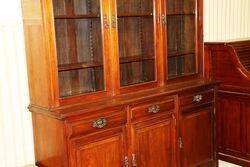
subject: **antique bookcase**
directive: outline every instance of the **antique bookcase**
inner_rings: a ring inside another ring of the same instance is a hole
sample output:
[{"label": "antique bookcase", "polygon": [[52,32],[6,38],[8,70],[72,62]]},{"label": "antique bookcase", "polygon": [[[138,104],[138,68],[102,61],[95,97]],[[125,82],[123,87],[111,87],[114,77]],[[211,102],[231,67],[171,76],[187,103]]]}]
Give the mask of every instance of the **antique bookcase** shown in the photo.
[{"label": "antique bookcase", "polygon": [[31,103],[29,108],[32,113],[34,132],[36,162],[38,166],[80,167],[85,166],[143,166],[188,166],[203,165],[216,166],[217,162],[214,147],[214,106],[216,94],[216,82],[204,79],[203,70],[203,0],[22,0],[23,14]]}]

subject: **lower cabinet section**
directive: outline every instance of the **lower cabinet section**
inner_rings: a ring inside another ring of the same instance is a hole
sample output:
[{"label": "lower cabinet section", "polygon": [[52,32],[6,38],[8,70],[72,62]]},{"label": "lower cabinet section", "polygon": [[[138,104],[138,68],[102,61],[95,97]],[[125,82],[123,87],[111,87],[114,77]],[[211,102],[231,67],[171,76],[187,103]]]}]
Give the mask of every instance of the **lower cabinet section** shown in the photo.
[{"label": "lower cabinet section", "polygon": [[[107,107],[97,110],[84,112],[78,115],[69,116],[63,120],[58,120],[41,114],[33,113],[34,129],[36,146],[36,153],[37,165],[40,167],[197,167],[195,166],[213,167],[217,165],[214,143],[214,89],[205,90],[199,89],[197,90],[191,90],[184,94],[168,95],[161,95],[137,100],[126,104]],[[40,154],[47,148],[46,154]]]},{"label": "lower cabinet section", "polygon": [[181,117],[181,136],[179,139],[179,145],[181,149],[181,167],[198,166],[213,166],[214,156],[214,134],[213,136],[214,130],[214,126],[213,122],[214,122],[213,116],[214,110],[212,106],[209,106],[205,108],[202,107],[197,109],[190,109],[189,112],[182,112]]}]

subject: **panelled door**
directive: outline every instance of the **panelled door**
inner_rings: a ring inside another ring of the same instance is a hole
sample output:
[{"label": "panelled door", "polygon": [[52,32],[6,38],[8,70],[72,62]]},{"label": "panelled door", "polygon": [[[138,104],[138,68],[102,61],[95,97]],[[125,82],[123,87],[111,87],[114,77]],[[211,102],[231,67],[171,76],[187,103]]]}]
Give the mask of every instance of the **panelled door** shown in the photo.
[{"label": "panelled door", "polygon": [[131,166],[134,167],[138,166],[139,167],[172,167],[176,166],[175,145],[176,147],[175,132],[175,120],[171,117],[165,118],[157,120],[150,120],[132,125],[132,149]]},{"label": "panelled door", "polygon": [[107,131],[102,133],[90,135],[81,138],[71,139],[70,144],[71,151],[70,166],[73,167],[121,167],[125,166],[128,161],[126,157],[126,150],[124,130],[122,130],[118,128],[119,129],[115,129]]},{"label": "panelled door", "polygon": [[180,122],[181,122],[180,126],[180,130],[179,147],[181,155],[181,167],[200,166],[213,166],[215,156],[214,153],[214,115],[213,111],[214,107],[210,106],[208,107],[202,107],[193,109],[191,108],[185,111],[181,111]]}]

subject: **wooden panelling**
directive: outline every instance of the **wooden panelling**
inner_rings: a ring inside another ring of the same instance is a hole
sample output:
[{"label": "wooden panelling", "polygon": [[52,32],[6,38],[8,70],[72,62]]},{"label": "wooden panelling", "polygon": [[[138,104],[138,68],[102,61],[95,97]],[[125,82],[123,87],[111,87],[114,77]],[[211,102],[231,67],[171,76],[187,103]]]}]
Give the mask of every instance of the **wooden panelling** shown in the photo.
[{"label": "wooden panelling", "polygon": [[68,161],[68,160],[66,139],[64,131],[64,126],[63,122],[40,114],[32,113],[33,127],[34,133],[35,151],[36,164],[40,167],[54,167],[52,166],[68,167],[68,163],[64,163]]},{"label": "wooden panelling", "polygon": [[218,145],[220,149],[236,153],[236,154],[241,152],[242,150],[242,145],[243,140],[238,140],[243,138],[242,137],[242,125],[243,121],[242,118],[242,113],[238,111],[242,110],[241,109],[241,103],[237,98],[230,96],[224,97],[226,96],[220,95],[218,97],[218,106],[219,104],[218,110],[218,114],[217,118],[219,123],[217,126],[218,130],[217,136],[219,140]]},{"label": "wooden panelling", "polygon": [[218,155],[219,159],[220,159],[244,166],[250,166],[249,147],[249,115],[250,86],[249,88],[250,80],[250,74],[248,70],[248,57],[250,54],[250,49],[249,51],[250,44],[248,39],[244,41],[229,41],[214,43],[208,43],[206,46],[206,53],[205,55],[208,62],[206,65],[206,76],[211,79],[216,79],[221,81],[221,86],[220,84],[219,91],[217,109],[217,119],[216,126],[217,124]]},{"label": "wooden panelling", "polygon": [[249,101],[250,97],[245,97],[236,93],[230,93],[222,92],[224,93],[219,93],[218,97],[217,118],[217,131],[218,145],[219,157],[224,160],[241,165],[245,166],[250,164],[249,157],[250,159],[249,152],[249,147],[250,143],[249,136],[249,125],[250,115],[249,113],[250,109],[250,105]]}]

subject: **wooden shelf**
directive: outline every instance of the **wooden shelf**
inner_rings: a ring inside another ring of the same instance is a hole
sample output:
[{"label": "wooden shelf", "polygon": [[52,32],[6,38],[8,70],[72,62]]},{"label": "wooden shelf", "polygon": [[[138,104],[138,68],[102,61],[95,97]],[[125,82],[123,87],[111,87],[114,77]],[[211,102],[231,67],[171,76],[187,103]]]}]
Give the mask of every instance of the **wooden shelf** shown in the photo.
[{"label": "wooden shelf", "polygon": [[194,73],[187,73],[185,74],[181,74],[169,75],[168,79],[174,79],[184,77],[186,77],[191,76],[196,74]]},{"label": "wooden shelf", "polygon": [[100,15],[98,14],[85,14],[83,15],[57,15],[53,17],[56,19],[85,19],[96,18],[100,18]]},{"label": "wooden shelf", "polygon": [[125,14],[119,14],[117,15],[118,19],[120,17],[149,17],[153,16],[153,13],[141,13],[129,14],[123,13]]},{"label": "wooden shelf", "polygon": [[100,63],[86,63],[82,62],[84,63],[80,63],[64,64],[58,65],[58,70],[59,72],[64,71],[68,71],[72,70],[83,69],[89,68],[100,67],[104,65]]},{"label": "wooden shelf", "polygon": [[172,52],[168,53],[168,57],[175,57],[182,56],[186,55],[195,54],[195,51],[193,50],[189,51],[184,51],[176,52]]},{"label": "wooden shelf", "polygon": [[145,57],[138,55],[140,56],[135,56],[123,57],[118,60],[120,60],[120,64],[122,64],[136,62],[145,61],[152,60],[156,59],[152,56],[143,56]]},{"label": "wooden shelf", "polygon": [[166,14],[168,15],[166,16],[170,16],[183,15],[194,15],[197,13],[195,12],[171,12]]}]

